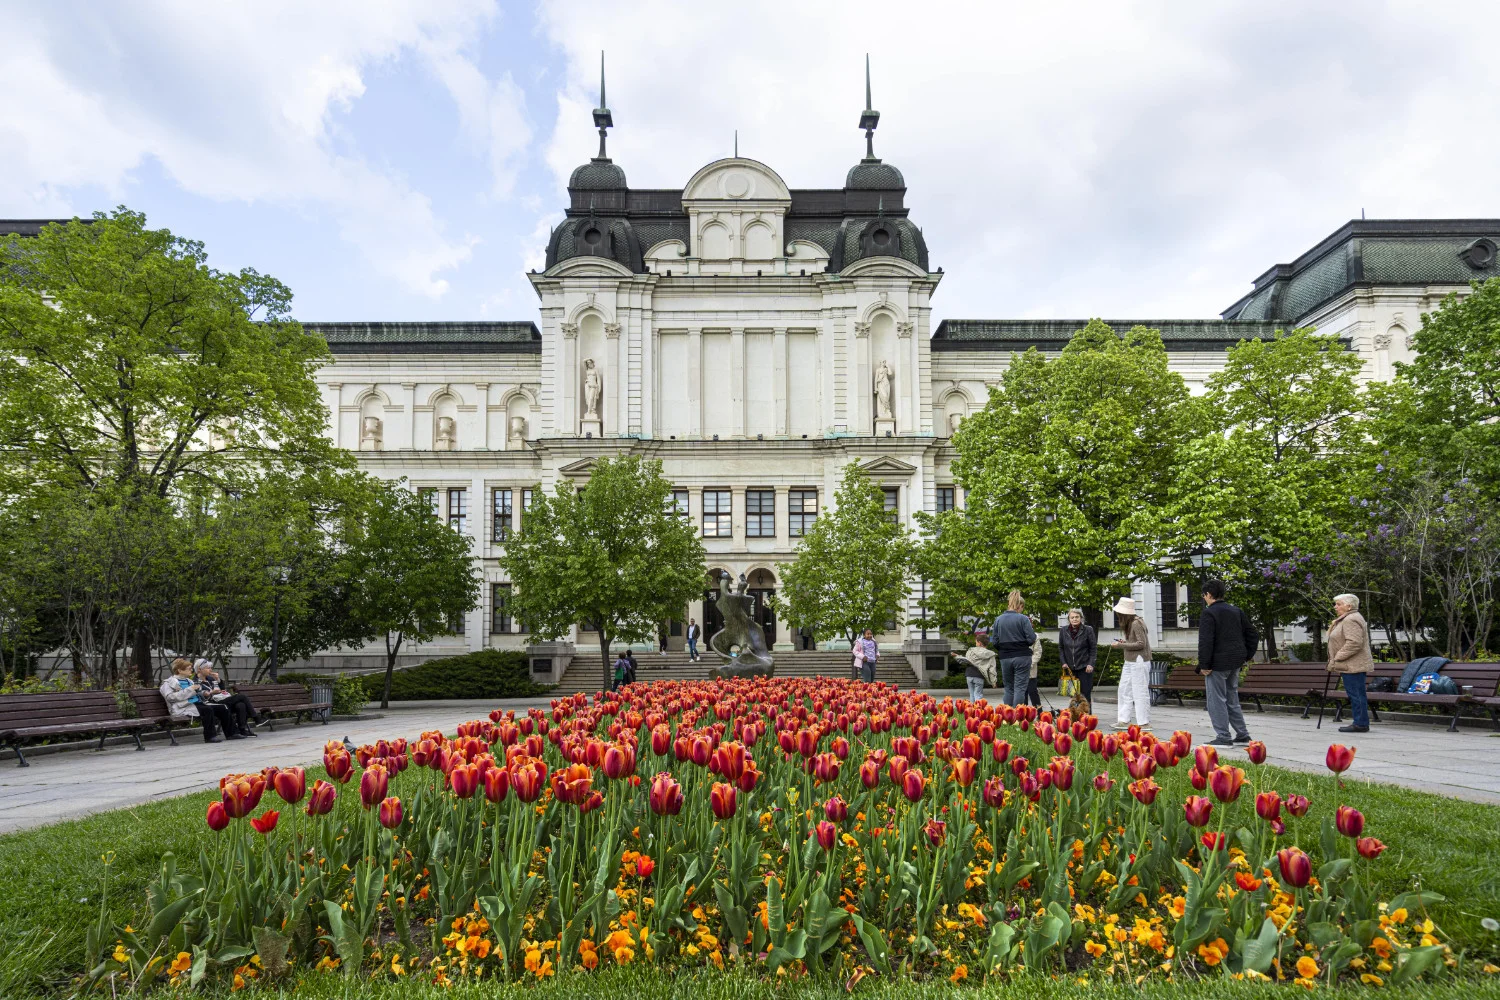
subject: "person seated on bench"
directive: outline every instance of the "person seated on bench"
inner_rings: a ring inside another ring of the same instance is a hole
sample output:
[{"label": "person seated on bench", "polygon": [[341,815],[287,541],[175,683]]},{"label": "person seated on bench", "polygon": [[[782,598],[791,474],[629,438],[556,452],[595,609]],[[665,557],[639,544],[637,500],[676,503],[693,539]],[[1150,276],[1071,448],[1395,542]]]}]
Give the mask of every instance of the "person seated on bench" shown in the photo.
[{"label": "person seated on bench", "polygon": [[205,743],[221,743],[227,738],[217,732],[222,724],[230,739],[240,739],[239,735],[231,730],[230,714],[226,706],[214,704],[203,699],[200,686],[194,681],[192,663],[185,658],[176,658],[172,664],[173,673],[161,684],[159,691],[169,708],[173,719],[198,718],[202,720]]},{"label": "person seated on bench", "polygon": [[240,693],[228,691],[224,686],[211,661],[205,658],[199,658],[194,665],[201,696],[213,704],[224,706],[230,712],[231,722],[229,730],[243,736],[253,738],[259,736],[248,723],[251,718],[258,718],[258,714],[248,697]]},{"label": "person seated on bench", "polygon": [[1348,697],[1351,713],[1351,724],[1340,728],[1339,732],[1352,733],[1368,732],[1369,718],[1367,691],[1367,676],[1374,668],[1368,625],[1359,611],[1359,597],[1351,594],[1341,594],[1334,598],[1335,619],[1328,627],[1327,639],[1329,660],[1327,669],[1342,676],[1343,687]]}]

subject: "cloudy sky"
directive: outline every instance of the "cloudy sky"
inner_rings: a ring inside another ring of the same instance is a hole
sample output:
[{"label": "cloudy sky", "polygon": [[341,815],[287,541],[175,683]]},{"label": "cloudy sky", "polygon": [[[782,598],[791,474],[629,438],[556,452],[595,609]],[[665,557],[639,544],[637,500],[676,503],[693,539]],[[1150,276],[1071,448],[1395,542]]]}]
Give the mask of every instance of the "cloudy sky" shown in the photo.
[{"label": "cloudy sky", "polygon": [[1500,217],[1500,87],[1492,55],[1500,48],[1500,8],[1474,3],[1318,3],[848,4],[558,3],[538,6],[470,0],[223,3],[45,4],[0,0],[0,218],[64,217],[125,204],[178,233],[204,241],[217,267],[255,266],[292,286],[300,319],[533,319],[536,299],[521,274],[541,263],[547,232],[560,219],[568,173],[592,154],[599,51],[608,50],[609,100],[617,124],[609,149],[635,187],[680,187],[701,164],[730,153],[736,128],[742,154],[766,161],[794,187],[836,187],[862,152],[863,54],[873,60],[878,153],[906,174],[909,206],[946,278],[934,302],[939,317],[1213,316],[1241,295],[1267,266],[1290,259],[1352,217]]}]

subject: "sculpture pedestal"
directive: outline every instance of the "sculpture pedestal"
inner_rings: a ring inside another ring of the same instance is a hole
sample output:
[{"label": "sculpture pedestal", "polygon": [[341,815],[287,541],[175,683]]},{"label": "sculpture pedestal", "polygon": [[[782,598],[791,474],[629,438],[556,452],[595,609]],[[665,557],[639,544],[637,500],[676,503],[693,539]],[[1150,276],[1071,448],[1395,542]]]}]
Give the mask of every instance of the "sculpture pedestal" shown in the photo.
[{"label": "sculpture pedestal", "polygon": [[888,418],[876,418],[874,422],[874,432],[876,437],[895,436],[896,424],[894,419]]},{"label": "sculpture pedestal", "polygon": [[602,438],[602,422],[598,419],[585,418],[581,421],[580,436],[585,437]]}]

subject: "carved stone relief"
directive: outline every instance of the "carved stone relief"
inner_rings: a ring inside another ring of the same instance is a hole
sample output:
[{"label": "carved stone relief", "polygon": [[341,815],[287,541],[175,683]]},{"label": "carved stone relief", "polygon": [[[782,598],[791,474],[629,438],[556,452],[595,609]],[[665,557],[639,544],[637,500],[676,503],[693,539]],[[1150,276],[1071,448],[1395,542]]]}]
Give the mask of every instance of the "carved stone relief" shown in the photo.
[{"label": "carved stone relief", "polygon": [[889,365],[885,360],[881,360],[874,376],[874,391],[876,406],[876,415],[878,419],[892,419],[894,410],[893,403],[893,374]]},{"label": "carved stone relief", "polygon": [[383,422],[379,417],[371,416],[365,416],[362,420],[359,446],[360,450],[377,451],[382,450],[383,440]]},{"label": "carved stone relief", "polygon": [[600,419],[602,399],[602,379],[594,360],[590,358],[584,361],[583,393],[584,409],[583,419],[596,421]]},{"label": "carved stone relief", "polygon": [[438,416],[436,424],[434,448],[438,451],[454,451],[457,447],[456,422],[452,416]]}]

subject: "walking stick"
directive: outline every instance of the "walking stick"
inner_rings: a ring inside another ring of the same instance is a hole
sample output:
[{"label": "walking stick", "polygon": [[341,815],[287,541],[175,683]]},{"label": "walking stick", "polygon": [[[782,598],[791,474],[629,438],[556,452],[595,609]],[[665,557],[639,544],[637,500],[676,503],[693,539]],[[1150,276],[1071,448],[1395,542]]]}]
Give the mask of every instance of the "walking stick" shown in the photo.
[{"label": "walking stick", "polygon": [[1332,671],[1325,672],[1325,682],[1320,702],[1320,706],[1318,720],[1316,728],[1320,729],[1323,720],[1326,703],[1328,699],[1329,686],[1332,676]]}]

